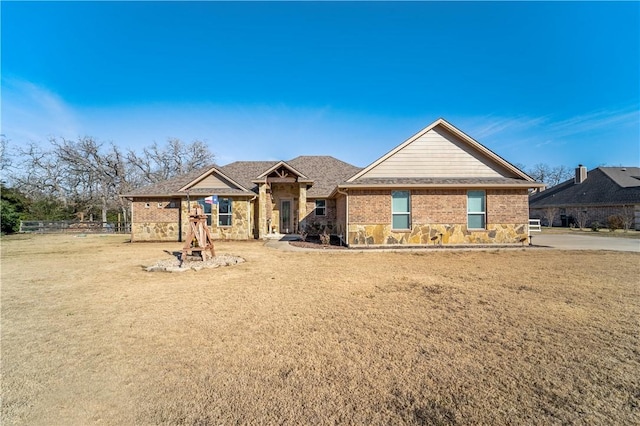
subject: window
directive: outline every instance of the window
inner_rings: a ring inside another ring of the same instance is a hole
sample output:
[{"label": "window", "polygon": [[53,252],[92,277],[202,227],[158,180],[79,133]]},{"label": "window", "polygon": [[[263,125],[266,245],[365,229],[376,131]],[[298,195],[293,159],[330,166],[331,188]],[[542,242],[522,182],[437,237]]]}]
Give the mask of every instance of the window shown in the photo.
[{"label": "window", "polygon": [[392,229],[397,230],[401,230],[410,229],[410,191],[392,191]]},{"label": "window", "polygon": [[470,229],[485,229],[486,223],[486,198],[485,191],[479,190],[470,190],[467,194],[467,200],[468,222],[467,227]]},{"label": "window", "polygon": [[207,225],[210,226],[212,225],[212,204],[206,202],[205,199],[200,199],[196,201],[203,207],[204,214],[207,216]]},{"label": "window", "polygon": [[318,216],[325,216],[326,214],[326,200],[316,200],[315,203],[315,215]]},{"label": "window", "polygon": [[232,226],[232,200],[229,198],[219,198],[218,211],[218,226]]}]

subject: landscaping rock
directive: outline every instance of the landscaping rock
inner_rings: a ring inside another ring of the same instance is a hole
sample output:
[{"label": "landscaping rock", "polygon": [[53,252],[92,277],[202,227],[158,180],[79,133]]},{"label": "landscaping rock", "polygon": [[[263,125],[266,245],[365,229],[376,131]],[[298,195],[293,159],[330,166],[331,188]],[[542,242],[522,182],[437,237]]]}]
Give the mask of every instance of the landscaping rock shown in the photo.
[{"label": "landscaping rock", "polygon": [[182,264],[178,258],[166,259],[160,260],[153,265],[146,267],[145,270],[149,272],[184,272],[190,270],[199,271],[203,269],[210,269],[217,268],[221,266],[228,266],[240,264],[245,262],[245,259],[240,257],[227,254],[222,254],[206,261],[203,261],[196,257],[189,256]]}]

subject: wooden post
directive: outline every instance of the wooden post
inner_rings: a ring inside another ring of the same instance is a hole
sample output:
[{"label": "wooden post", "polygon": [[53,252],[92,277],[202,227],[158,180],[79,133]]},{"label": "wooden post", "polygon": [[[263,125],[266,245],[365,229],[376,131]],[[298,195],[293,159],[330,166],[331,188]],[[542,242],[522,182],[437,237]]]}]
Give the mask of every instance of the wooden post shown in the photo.
[{"label": "wooden post", "polygon": [[207,260],[209,256],[215,257],[215,253],[213,239],[207,225],[207,217],[201,206],[197,206],[192,214],[189,215],[189,229],[182,252],[182,263],[185,260],[187,255],[191,255],[195,252],[200,252],[203,261]]}]

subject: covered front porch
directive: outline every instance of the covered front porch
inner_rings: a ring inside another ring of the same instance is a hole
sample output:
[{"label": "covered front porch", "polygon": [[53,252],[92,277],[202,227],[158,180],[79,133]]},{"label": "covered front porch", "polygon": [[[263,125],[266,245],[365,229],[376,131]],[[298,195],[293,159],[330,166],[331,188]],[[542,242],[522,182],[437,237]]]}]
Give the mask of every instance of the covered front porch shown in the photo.
[{"label": "covered front porch", "polygon": [[252,182],[258,185],[258,205],[256,210],[257,238],[263,238],[278,234],[285,235],[298,233],[304,226],[304,219],[307,215],[307,190],[314,182],[301,173],[285,163],[281,161]]}]

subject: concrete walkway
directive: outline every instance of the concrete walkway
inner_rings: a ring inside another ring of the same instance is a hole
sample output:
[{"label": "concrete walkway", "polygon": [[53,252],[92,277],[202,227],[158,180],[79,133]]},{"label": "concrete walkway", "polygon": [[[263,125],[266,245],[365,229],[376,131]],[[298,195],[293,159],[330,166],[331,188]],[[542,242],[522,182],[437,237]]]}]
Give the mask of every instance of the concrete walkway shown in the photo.
[{"label": "concrete walkway", "polygon": [[[546,247],[564,250],[601,250],[624,251],[640,253],[640,240],[636,239],[582,235],[560,234],[533,234],[532,244],[539,247]],[[267,247],[284,251],[311,252],[317,252],[322,249],[305,248],[293,246],[288,242],[298,238],[298,236],[288,235],[277,239],[273,238],[267,239],[265,243]],[[355,249],[356,250],[327,250],[327,252],[336,253],[351,253],[364,251]],[[370,249],[365,251],[399,251],[398,248],[393,248]],[[458,250],[478,250],[467,246]],[[404,250],[422,250],[418,248],[416,249],[401,249]],[[486,245],[480,249],[487,250]],[[513,249],[522,248],[514,246]]]},{"label": "concrete walkway", "polygon": [[606,250],[635,252],[640,253],[640,240],[638,239],[611,237],[583,235],[559,234],[546,234],[532,233],[532,244],[538,246],[545,246],[565,250]]}]

